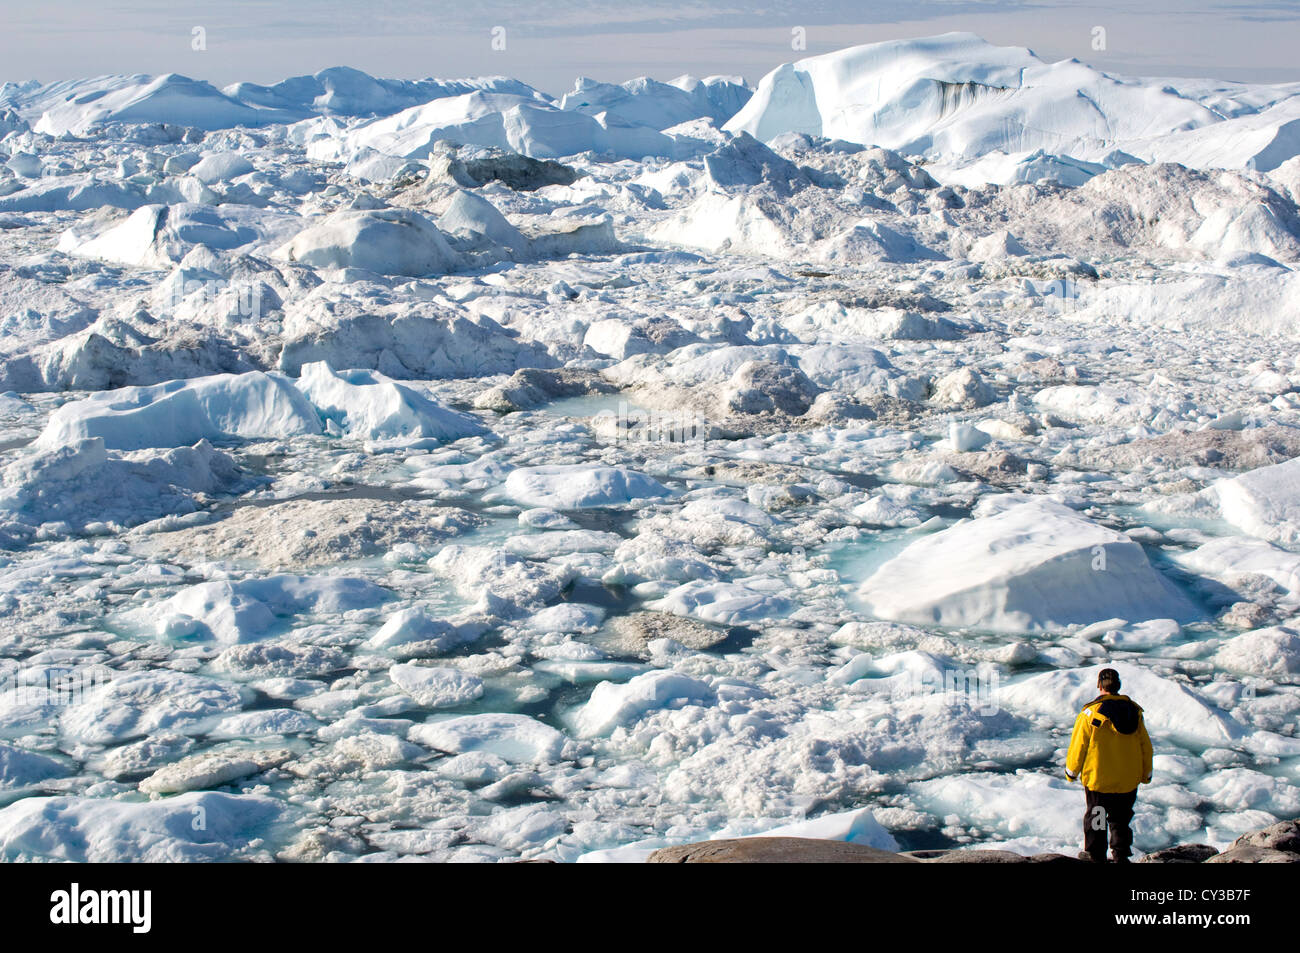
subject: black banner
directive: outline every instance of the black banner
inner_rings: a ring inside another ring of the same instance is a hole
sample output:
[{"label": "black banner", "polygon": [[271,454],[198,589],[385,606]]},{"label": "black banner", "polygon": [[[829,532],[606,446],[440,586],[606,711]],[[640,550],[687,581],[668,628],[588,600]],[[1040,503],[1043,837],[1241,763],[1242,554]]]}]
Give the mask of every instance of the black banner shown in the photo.
[{"label": "black banner", "polygon": [[638,936],[645,927],[680,930],[693,940],[764,934],[776,922],[795,928],[868,936],[882,929],[923,940],[990,937],[1056,940],[1137,934],[1180,942],[1193,933],[1226,941],[1291,924],[1295,884],[1285,865],[1132,864],[1128,865],[1018,864],[825,865],[802,872],[735,864],[705,872],[669,874],[661,865],[620,865],[617,870],[593,865],[510,864],[490,865],[0,865],[0,910],[12,937],[34,935],[72,943],[108,939],[122,944],[173,942],[237,944],[274,934],[278,942],[329,941],[419,930],[432,942],[469,932],[489,942],[502,927],[514,938],[530,932],[552,944],[560,935]]}]

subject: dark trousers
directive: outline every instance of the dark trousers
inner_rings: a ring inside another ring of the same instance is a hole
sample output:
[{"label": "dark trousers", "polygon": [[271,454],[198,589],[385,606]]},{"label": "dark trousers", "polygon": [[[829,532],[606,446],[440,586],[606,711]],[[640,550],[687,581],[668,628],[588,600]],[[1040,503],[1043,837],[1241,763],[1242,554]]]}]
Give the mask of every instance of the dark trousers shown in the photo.
[{"label": "dark trousers", "polygon": [[1097,792],[1085,788],[1087,810],[1084,817],[1084,842],[1086,852],[1098,863],[1106,860],[1108,830],[1112,860],[1127,860],[1131,853],[1132,835],[1130,824],[1134,814],[1137,790],[1120,793]]}]

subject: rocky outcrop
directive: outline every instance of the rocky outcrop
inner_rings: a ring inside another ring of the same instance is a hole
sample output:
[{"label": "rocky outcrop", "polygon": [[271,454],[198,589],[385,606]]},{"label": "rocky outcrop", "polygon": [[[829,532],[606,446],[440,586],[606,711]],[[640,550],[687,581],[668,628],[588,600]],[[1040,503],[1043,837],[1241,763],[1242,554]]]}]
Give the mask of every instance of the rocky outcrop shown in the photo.
[{"label": "rocky outcrop", "polygon": [[1300,854],[1284,851],[1246,845],[1232,848],[1207,859],[1204,863],[1300,863]]},{"label": "rocky outcrop", "polygon": [[479,516],[461,508],[440,506],[424,500],[394,501],[359,498],[289,500],[271,505],[247,505],[236,507],[225,517],[211,523],[168,532],[140,534],[142,545],[161,557],[184,560],[236,560],[269,569],[320,567],[387,554],[398,544],[406,544],[412,552],[433,551],[450,538],[466,533],[485,522]]},{"label": "rocky outcrop", "polygon": [[706,651],[725,641],[729,634],[726,630],[669,613],[648,611],[631,613],[612,620],[609,625],[611,646],[630,655],[645,655],[651,643],[659,639],[668,638],[694,651]]},{"label": "rocky outcrop", "polygon": [[1234,848],[1250,846],[1282,851],[1300,855],[1300,818],[1283,822],[1242,835],[1233,844]]},{"label": "rocky outcrop", "polygon": [[534,368],[521,368],[505,381],[480,393],[473,402],[476,408],[503,413],[536,408],[557,399],[615,392],[617,388],[592,372],[565,368],[552,369]]},{"label": "rocky outcrop", "polygon": [[991,864],[1014,863],[1056,863],[1074,864],[1086,862],[1077,858],[1057,853],[1047,853],[1031,855],[1025,855],[1003,850],[963,849],[931,850],[904,852],[908,856],[930,863],[972,863]]},{"label": "rocky outcrop", "polygon": [[[900,862],[997,864],[1018,863],[1085,864],[1089,861],[1058,853],[1023,855],[1011,851],[983,849],[931,849],[895,852],[842,841],[797,837],[752,837],[698,842],[659,849],[649,856],[648,863],[896,863]],[[1141,858],[1141,863],[1300,863],[1300,819],[1282,822],[1242,835],[1224,852],[1205,844],[1184,844],[1156,851]]]},{"label": "rocky outcrop", "polygon": [[1217,849],[1209,845],[1201,844],[1182,844],[1148,854],[1140,860],[1144,863],[1202,863],[1219,853]]},{"label": "rocky outcrop", "polygon": [[702,842],[659,849],[648,857],[647,863],[915,863],[915,859],[902,854],[848,842],[795,837],[753,837]]}]

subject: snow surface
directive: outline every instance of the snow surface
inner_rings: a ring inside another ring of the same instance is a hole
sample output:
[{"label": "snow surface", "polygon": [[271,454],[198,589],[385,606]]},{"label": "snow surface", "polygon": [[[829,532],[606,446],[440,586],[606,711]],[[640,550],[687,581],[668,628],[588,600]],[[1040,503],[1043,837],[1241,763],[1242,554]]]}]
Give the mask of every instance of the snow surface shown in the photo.
[{"label": "snow surface", "polygon": [[[52,860],[101,863],[129,858],[137,862],[154,863],[234,860],[255,856],[263,835],[283,809],[274,799],[262,796],[204,792],[179,795],[160,802],[137,803],[73,796],[23,799],[0,812],[0,855],[7,860]],[[194,823],[201,816],[203,824]]]}]

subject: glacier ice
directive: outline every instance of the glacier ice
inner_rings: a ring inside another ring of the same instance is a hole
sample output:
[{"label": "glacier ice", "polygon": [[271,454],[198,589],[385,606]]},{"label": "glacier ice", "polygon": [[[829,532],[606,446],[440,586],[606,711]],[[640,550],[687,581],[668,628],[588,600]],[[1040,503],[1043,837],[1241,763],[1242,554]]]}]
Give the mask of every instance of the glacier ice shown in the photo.
[{"label": "glacier ice", "polygon": [[0,857],[9,860],[641,861],[655,847],[713,837],[810,835],[904,849],[924,842],[1073,852],[1080,798],[1059,771],[1066,732],[1103,666],[1118,668],[1156,741],[1156,778],[1139,799],[1138,849],[1230,838],[1298,811],[1300,549],[1298,545],[1300,150],[1290,86],[1133,78],[953,34],[861,46],[781,64],[752,87],[736,77],[578,81],[557,97],[510,78],[393,80],[339,67],[266,85],[141,75],[6,85],[0,96],[0,760]]}]

